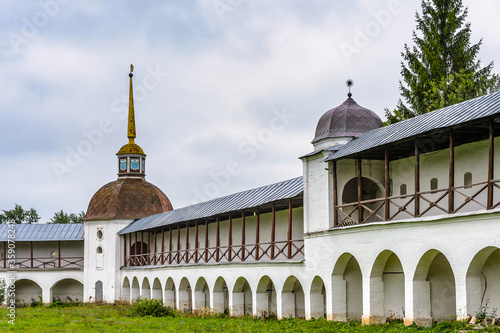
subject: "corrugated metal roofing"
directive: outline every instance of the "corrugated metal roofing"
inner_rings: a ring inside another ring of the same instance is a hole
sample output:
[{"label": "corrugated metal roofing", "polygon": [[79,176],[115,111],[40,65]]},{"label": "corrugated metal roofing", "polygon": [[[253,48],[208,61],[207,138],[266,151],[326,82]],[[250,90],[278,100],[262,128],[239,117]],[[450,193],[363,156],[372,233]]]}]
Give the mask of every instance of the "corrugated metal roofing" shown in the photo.
[{"label": "corrugated metal roofing", "polygon": [[276,201],[295,197],[299,195],[303,192],[303,181],[301,176],[293,179],[237,193],[196,204],[171,211],[158,214],[143,218],[133,222],[119,232],[118,234],[124,234],[187,221],[206,218],[217,215],[234,211],[256,207],[260,205]]},{"label": "corrugated metal roofing", "polygon": [[[18,224],[14,225],[15,235],[14,241],[80,241],[84,240],[84,225],[80,223],[75,224]],[[0,224],[0,241],[7,241],[10,229],[10,225],[4,224]]]},{"label": "corrugated metal roofing", "polygon": [[500,91],[447,107],[394,124],[367,132],[360,137],[343,146],[338,152],[334,153],[325,159],[325,161],[334,160],[371,149],[376,147],[406,139],[421,134],[437,129],[444,128],[483,118],[500,113]]}]

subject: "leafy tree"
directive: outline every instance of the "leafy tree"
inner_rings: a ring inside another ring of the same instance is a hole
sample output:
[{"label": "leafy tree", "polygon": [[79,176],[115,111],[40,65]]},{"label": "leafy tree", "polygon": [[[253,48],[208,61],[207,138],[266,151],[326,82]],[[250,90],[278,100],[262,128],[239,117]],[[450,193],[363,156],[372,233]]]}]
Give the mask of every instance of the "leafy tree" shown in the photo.
[{"label": "leafy tree", "polygon": [[21,205],[15,204],[15,208],[10,210],[2,210],[3,213],[0,214],[0,223],[6,223],[11,221],[17,224],[28,224],[37,223],[41,218],[38,214],[36,210],[32,208],[29,210],[24,210]]},{"label": "leafy tree", "polygon": [[463,6],[462,0],[422,0],[422,14],[416,13],[416,28],[419,33],[413,31],[413,39],[414,45],[410,48],[406,43],[402,53],[401,72],[404,83],[400,81],[400,90],[402,98],[398,102],[395,110],[385,109],[387,120],[386,124],[390,124],[443,107],[499,90],[500,86],[500,77],[496,74],[492,74],[493,62],[482,68],[477,57],[482,41],[472,45],[470,41],[471,33],[470,23],[465,21],[468,14],[468,8]]},{"label": "leafy tree", "polygon": [[46,223],[51,224],[59,224],[78,223],[82,223],[82,218],[86,215],[83,211],[78,214],[71,213],[71,214],[64,213],[62,209],[60,212],[56,212],[49,222]]}]

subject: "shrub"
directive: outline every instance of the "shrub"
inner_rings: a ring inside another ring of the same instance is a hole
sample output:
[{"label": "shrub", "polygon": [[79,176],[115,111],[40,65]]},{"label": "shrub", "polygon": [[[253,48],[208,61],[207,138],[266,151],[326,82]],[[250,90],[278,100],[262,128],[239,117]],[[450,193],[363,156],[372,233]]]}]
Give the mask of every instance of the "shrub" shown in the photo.
[{"label": "shrub", "polygon": [[166,307],[161,300],[155,299],[150,300],[146,299],[140,299],[132,305],[129,310],[130,315],[143,316],[161,317],[166,316],[175,316],[175,311],[170,307]]},{"label": "shrub", "polygon": [[69,297],[67,297],[67,301],[66,302],[62,302],[59,298],[54,298],[52,303],[47,306],[50,308],[57,308],[68,307],[81,306],[84,304],[78,301],[79,300],[74,301]]},{"label": "shrub", "polygon": [[4,302],[6,299],[5,295],[6,293],[6,282],[4,278],[0,279],[0,304]]}]

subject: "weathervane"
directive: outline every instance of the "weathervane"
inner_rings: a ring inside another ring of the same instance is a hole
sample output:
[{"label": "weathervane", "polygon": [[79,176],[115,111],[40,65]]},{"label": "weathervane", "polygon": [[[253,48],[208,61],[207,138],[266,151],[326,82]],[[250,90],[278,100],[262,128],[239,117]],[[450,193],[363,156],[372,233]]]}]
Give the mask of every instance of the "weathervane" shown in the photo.
[{"label": "weathervane", "polygon": [[349,99],[352,95],[350,91],[351,86],[353,86],[353,81],[352,79],[348,79],[346,82],[346,84],[349,90],[348,93],[348,94]]}]

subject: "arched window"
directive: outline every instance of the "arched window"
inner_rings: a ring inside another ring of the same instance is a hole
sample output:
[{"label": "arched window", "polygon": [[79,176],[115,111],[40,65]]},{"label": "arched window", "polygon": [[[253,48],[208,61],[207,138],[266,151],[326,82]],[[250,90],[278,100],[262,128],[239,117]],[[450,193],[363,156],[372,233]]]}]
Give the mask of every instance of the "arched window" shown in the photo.
[{"label": "arched window", "polygon": [[435,190],[438,189],[438,179],[436,178],[432,178],[430,182],[430,184],[431,190]]},{"label": "arched window", "polygon": [[103,300],[103,285],[102,281],[98,280],[95,284],[95,301],[98,302],[102,302]]},{"label": "arched window", "polygon": [[471,188],[472,186],[472,173],[470,172],[466,172],[464,175],[464,187],[467,188]]},{"label": "arched window", "polygon": [[140,241],[131,245],[130,250],[130,256],[132,260],[132,266],[136,266],[147,265],[147,259],[148,247],[146,243],[144,242],[140,242]]},{"label": "arched window", "polygon": [[102,254],[103,252],[102,247],[100,246],[98,246],[96,250],[97,255],[98,254]]},{"label": "arched window", "polygon": [[401,184],[400,187],[400,195],[406,195],[407,193],[407,185],[405,184]]}]

